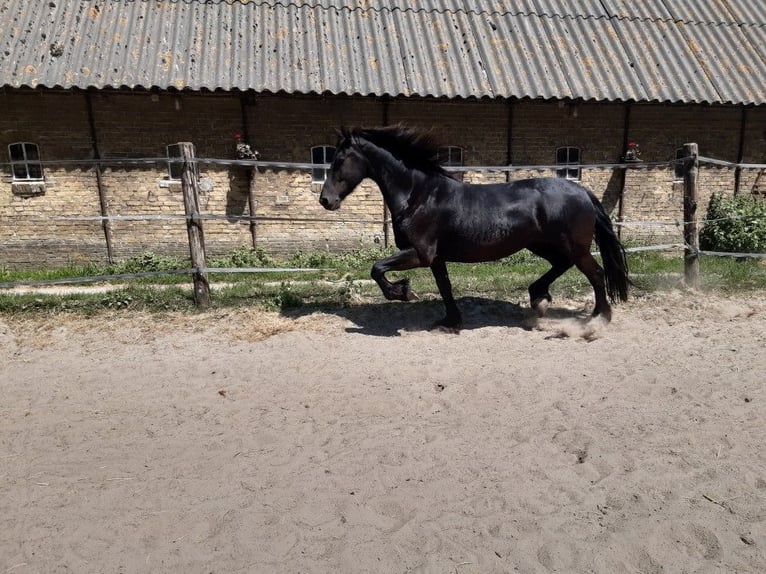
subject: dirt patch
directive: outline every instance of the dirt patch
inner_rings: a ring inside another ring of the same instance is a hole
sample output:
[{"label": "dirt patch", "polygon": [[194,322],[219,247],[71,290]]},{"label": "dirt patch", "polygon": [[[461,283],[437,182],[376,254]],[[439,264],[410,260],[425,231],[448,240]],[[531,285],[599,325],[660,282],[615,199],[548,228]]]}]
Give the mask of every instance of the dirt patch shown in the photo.
[{"label": "dirt patch", "polygon": [[766,296],[711,297],[677,291],[617,306],[611,325],[585,323],[587,308],[556,300],[545,320],[536,321],[522,303],[463,298],[467,328],[459,335],[435,334],[426,329],[442,313],[438,302],[357,305],[323,312],[298,310],[283,314],[249,310],[157,315],[116,313],[92,318],[0,319],[0,572],[513,572],[585,572],[766,571],[766,456],[763,449]]}]

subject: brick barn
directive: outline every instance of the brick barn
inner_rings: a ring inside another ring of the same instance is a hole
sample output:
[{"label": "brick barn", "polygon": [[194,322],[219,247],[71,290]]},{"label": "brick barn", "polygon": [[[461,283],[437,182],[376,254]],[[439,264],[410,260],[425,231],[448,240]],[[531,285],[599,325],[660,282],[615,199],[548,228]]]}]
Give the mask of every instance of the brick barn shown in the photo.
[{"label": "brick barn", "polygon": [[[208,252],[214,255],[252,244],[271,252],[319,249],[345,249],[388,241],[382,201],[373,183],[365,183],[337,213],[324,212],[316,200],[339,126],[404,124],[432,131],[441,143],[444,162],[459,167],[466,181],[496,181],[538,175],[576,178],[602,198],[614,219],[632,223],[622,229],[623,236],[646,240],[680,239],[681,229],[654,223],[678,221],[682,215],[680,172],[672,163],[684,142],[698,142],[700,155],[739,163],[766,162],[766,15],[759,0],[671,4],[662,0],[557,2],[550,0],[430,0],[414,3],[407,0],[218,0],[108,0],[27,2],[0,0],[0,266],[21,267],[122,259],[148,250],[163,254],[188,252],[184,222],[157,219],[100,221],[97,217],[184,213],[177,165],[163,160],[176,156],[179,142],[193,142],[198,158],[236,159],[236,133],[268,163],[320,165],[299,167],[200,164],[202,203],[206,213],[226,216],[204,223]],[[703,208],[711,193],[765,193],[766,179],[759,171],[704,164],[699,175]],[[643,169],[581,168],[576,165],[617,164],[634,159],[637,150]],[[540,165],[548,168],[507,171],[491,168]]]}]

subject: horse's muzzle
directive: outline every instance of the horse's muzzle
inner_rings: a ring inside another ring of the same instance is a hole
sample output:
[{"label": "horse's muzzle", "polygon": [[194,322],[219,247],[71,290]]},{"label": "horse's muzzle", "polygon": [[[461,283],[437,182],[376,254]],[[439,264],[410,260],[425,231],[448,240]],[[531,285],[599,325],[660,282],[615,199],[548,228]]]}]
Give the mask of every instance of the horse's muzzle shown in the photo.
[{"label": "horse's muzzle", "polygon": [[337,210],[340,206],[340,200],[338,199],[332,201],[326,197],[320,195],[319,201],[322,206],[326,209],[332,211]]}]

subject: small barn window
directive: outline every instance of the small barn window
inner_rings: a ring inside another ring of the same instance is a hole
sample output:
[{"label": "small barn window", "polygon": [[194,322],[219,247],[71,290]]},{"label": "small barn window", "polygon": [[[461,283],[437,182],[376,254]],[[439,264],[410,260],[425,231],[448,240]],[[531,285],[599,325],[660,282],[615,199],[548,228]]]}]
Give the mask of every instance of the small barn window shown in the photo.
[{"label": "small barn window", "polygon": [[8,145],[11,168],[14,181],[42,181],[44,178],[42,164],[40,158],[39,148],[37,144],[20,142]]},{"label": "small barn window", "polygon": [[[577,147],[566,146],[557,148],[556,153],[556,164],[560,166],[578,166],[581,160],[580,149]],[[579,181],[581,176],[581,171],[579,167],[564,167],[557,169],[557,176],[571,180]]]},{"label": "small barn window", "polygon": [[[330,164],[334,157],[336,149],[335,146],[325,145],[311,147],[311,160],[312,164]],[[312,183],[324,183],[327,177],[328,169],[321,167],[312,167]]]},{"label": "small barn window", "polygon": [[[444,146],[438,148],[438,159],[441,165],[448,167],[460,167],[464,166],[463,148],[456,146]],[[460,171],[450,171],[451,175],[457,179],[463,181],[464,172]]]},{"label": "small barn window", "polygon": [[[674,182],[680,182],[684,180],[684,171],[685,173],[684,164],[682,161],[676,161],[674,164]],[[675,160],[681,160],[685,157],[684,154],[684,147],[680,147],[676,149],[675,156]]]},{"label": "small barn window", "polygon": [[[168,176],[171,181],[181,181],[184,165],[182,161],[168,161]],[[183,157],[182,148],[184,142],[180,142],[175,144],[166,145],[166,152],[168,160],[178,159]],[[196,157],[196,150],[192,144],[192,152]],[[198,177],[198,167],[195,163],[195,172]]]}]

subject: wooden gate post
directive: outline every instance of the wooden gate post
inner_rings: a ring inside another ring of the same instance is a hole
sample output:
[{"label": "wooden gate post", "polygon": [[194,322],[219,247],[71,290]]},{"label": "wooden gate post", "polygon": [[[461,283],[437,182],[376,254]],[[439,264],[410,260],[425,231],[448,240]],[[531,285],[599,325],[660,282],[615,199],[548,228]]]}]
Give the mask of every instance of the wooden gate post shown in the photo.
[{"label": "wooden gate post", "polygon": [[684,269],[685,283],[687,287],[695,288],[699,287],[699,235],[697,217],[698,197],[697,180],[699,163],[698,158],[698,145],[694,143],[688,143],[683,145],[684,167],[684,212],[683,216],[684,222]]},{"label": "wooden gate post", "polygon": [[192,276],[193,282],[194,300],[197,307],[202,308],[208,307],[210,303],[210,291],[206,268],[206,262],[204,236],[202,221],[200,217],[199,202],[199,187],[198,176],[193,144],[188,142],[180,143],[183,161],[182,180],[182,185],[192,268],[193,272]]}]

